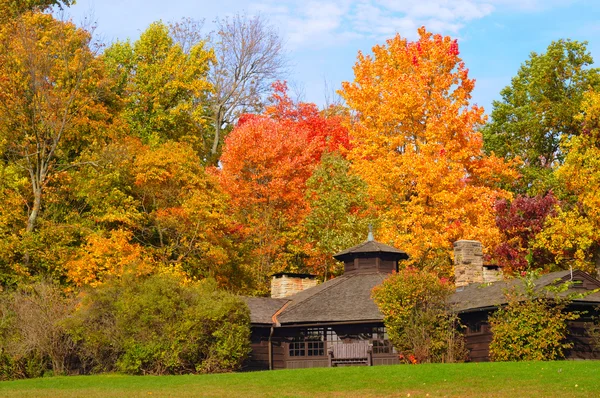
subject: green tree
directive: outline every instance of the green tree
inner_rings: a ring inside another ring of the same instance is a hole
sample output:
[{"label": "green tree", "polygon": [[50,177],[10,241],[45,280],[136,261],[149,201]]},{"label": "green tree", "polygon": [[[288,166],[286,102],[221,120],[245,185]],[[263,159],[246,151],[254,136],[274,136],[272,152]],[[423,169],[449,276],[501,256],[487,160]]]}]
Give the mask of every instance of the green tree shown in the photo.
[{"label": "green tree", "polygon": [[505,87],[501,92],[502,100],[494,101],[490,122],[482,129],[486,151],[510,159],[519,157],[523,162],[521,169],[523,176],[518,190],[542,195],[552,184],[552,169],[563,161],[565,153],[560,148],[561,139],[579,135],[581,127],[575,116],[580,112],[583,95],[588,89],[600,87],[600,69],[590,67],[594,62],[586,47],[587,42],[567,40],[552,41],[545,53],[539,54],[532,52],[529,58],[521,67],[509,86]]},{"label": "green tree", "polygon": [[492,340],[490,344],[490,357],[492,361],[554,360],[563,359],[565,349],[572,347],[572,343],[566,341],[567,331],[567,321],[578,319],[579,313],[564,310],[572,301],[573,295],[566,296],[558,294],[567,290],[569,285],[565,283],[557,286],[550,286],[540,289],[536,287],[535,282],[539,273],[529,273],[524,277],[519,279],[521,283],[505,293],[508,303],[505,307],[501,307],[489,317],[492,335]]},{"label": "green tree", "polygon": [[336,274],[342,269],[336,269],[336,263],[332,256],[339,251],[359,243],[365,239],[368,226],[376,221],[368,212],[368,200],[366,183],[359,177],[350,173],[350,163],[337,152],[323,154],[321,162],[307,181],[306,196],[310,210],[303,222],[303,227],[306,231],[306,240],[312,242],[313,253],[310,260],[315,263],[314,267],[325,268],[316,270],[326,278],[331,274]]},{"label": "green tree", "polygon": [[105,51],[104,59],[112,74],[118,80],[117,91],[125,100],[123,115],[134,135],[143,139],[145,143],[157,143],[172,140],[192,142],[199,151],[203,147],[206,131],[209,125],[206,114],[207,96],[212,88],[206,77],[214,58],[212,51],[207,49],[203,41],[196,42],[185,52],[183,47],[170,36],[169,27],[161,22],[155,22],[150,25],[133,45],[129,42],[116,42]]},{"label": "green tree", "polygon": [[447,280],[440,280],[437,275],[427,271],[410,268],[391,275],[380,285],[373,290],[372,295],[384,317],[384,321],[390,340],[401,356],[410,363],[437,362],[453,362],[464,360],[466,356],[466,351],[464,339],[458,328],[459,324],[457,316],[449,312],[447,308],[447,300],[454,290],[453,285]]}]

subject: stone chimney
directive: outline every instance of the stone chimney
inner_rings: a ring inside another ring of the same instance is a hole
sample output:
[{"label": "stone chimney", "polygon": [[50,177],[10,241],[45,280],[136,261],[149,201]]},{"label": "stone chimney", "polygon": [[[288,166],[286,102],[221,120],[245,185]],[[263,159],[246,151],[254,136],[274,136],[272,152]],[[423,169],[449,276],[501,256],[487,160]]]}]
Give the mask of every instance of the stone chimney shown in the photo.
[{"label": "stone chimney", "polygon": [[460,240],[454,243],[455,284],[457,288],[463,287],[473,283],[488,283],[497,281],[503,279],[502,271],[498,266],[490,265],[484,265],[483,260],[483,250],[481,242],[473,240]]},{"label": "stone chimney", "polygon": [[317,285],[318,281],[315,275],[305,274],[283,273],[273,274],[271,281],[271,298],[284,298],[292,295]]}]

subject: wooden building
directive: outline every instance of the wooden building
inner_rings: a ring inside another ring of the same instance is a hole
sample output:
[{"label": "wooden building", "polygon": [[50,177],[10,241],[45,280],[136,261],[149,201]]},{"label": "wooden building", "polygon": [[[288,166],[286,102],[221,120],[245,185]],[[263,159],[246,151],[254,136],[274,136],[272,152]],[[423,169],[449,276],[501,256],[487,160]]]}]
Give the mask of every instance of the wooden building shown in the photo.
[{"label": "wooden building", "polygon": [[[318,285],[312,275],[284,273],[272,275],[272,298],[245,297],[251,312],[252,331],[251,340],[252,351],[246,369],[253,370],[358,365],[378,365],[399,363],[398,356],[388,339],[382,315],[371,297],[371,290],[398,268],[398,262],[409,258],[405,252],[373,240],[371,234],[366,242],[338,253],[334,257],[345,264],[343,275]],[[489,345],[492,336],[487,322],[489,314],[507,303],[503,292],[521,282],[517,280],[503,281],[501,268],[483,264],[482,248],[480,242],[463,240],[455,243],[455,278],[457,290],[450,298],[451,306],[458,314],[466,328],[466,339],[471,361],[489,361]],[[594,293],[574,302],[570,309],[588,312],[579,320],[571,323],[569,339],[574,342],[574,348],[566,353],[568,358],[592,359],[600,357],[593,349],[584,327],[600,304],[600,293]],[[538,289],[562,281],[573,281],[573,289],[580,291],[600,289],[600,281],[581,271],[561,271],[542,276],[535,282]]]},{"label": "wooden building", "polygon": [[[473,283],[460,289],[451,296],[451,306],[458,313],[462,323],[466,326],[465,334],[471,362],[489,361],[489,345],[492,339],[492,335],[488,322],[488,316],[499,307],[507,304],[505,293],[522,284],[522,280],[516,279],[486,284]],[[579,299],[575,299],[567,309],[569,311],[578,311],[582,313],[580,319],[569,322],[569,329],[568,340],[574,344],[572,349],[565,352],[566,359],[600,359],[600,352],[594,349],[591,339],[586,332],[586,323],[592,322],[592,317],[597,316],[597,309],[600,304],[600,293],[596,292]],[[571,282],[572,286],[568,292],[584,292],[600,289],[600,281],[583,271],[575,270],[554,272],[542,276],[535,281],[536,289],[542,289],[551,285],[560,283]]]},{"label": "wooden building", "polygon": [[[505,293],[515,288],[523,292],[521,279],[502,279],[502,270],[495,266],[484,264],[482,245],[479,241],[461,240],[454,243],[455,278],[457,290],[450,298],[450,306],[460,317],[462,324],[466,326],[465,334],[470,361],[489,361],[489,345],[493,337],[488,322],[489,315],[500,307],[507,304]],[[586,332],[586,323],[591,322],[593,317],[598,315],[598,309],[600,305],[600,292],[594,292],[572,302],[566,311],[578,311],[582,314],[578,320],[569,322],[569,332],[567,339],[573,343],[573,348],[566,352],[566,359],[600,359],[600,353],[595,350],[590,338]],[[536,289],[542,289],[549,286],[570,281],[572,285],[568,292],[583,293],[600,289],[600,281],[587,273],[579,270],[555,272],[540,276],[535,282]]]},{"label": "wooden building", "polygon": [[[309,286],[311,276],[285,273],[272,276],[272,298],[245,298],[251,311],[252,333],[252,352],[247,368],[252,369],[272,369],[341,366],[361,364],[374,365],[398,363],[398,358],[389,341],[383,323],[383,316],[371,298],[371,290],[390,274],[398,269],[398,261],[409,258],[406,253],[390,246],[374,241],[371,234],[366,242],[336,254],[335,258],[344,263],[344,274],[321,284],[301,290],[300,286]],[[293,294],[288,295],[280,289],[285,289]]]}]

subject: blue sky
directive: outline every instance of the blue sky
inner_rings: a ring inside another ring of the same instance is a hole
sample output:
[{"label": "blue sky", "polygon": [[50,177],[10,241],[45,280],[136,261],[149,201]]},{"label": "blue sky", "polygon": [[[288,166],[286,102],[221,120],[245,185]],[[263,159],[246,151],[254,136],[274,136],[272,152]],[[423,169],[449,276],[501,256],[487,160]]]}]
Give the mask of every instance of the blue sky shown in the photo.
[{"label": "blue sky", "polygon": [[135,40],[150,23],[157,20],[172,21],[185,17],[205,20],[205,29],[209,31],[215,18],[240,13],[254,14],[261,13],[277,28],[284,41],[291,67],[287,79],[304,100],[322,105],[326,95],[325,81],[330,88],[339,88],[341,81],[353,79],[352,69],[359,49],[367,53],[374,44],[380,44],[397,32],[410,39],[415,39],[418,26],[424,25],[430,31],[458,38],[461,55],[470,71],[470,77],[477,79],[472,101],[485,107],[487,113],[491,112],[491,105],[532,51],[543,52],[551,41],[564,38],[589,42],[588,49],[600,65],[600,2],[593,0],[363,0],[356,1],[346,0],[262,0],[252,1],[230,0],[78,0],[66,13],[77,23],[87,18],[97,22],[97,35],[107,42],[129,38]]}]

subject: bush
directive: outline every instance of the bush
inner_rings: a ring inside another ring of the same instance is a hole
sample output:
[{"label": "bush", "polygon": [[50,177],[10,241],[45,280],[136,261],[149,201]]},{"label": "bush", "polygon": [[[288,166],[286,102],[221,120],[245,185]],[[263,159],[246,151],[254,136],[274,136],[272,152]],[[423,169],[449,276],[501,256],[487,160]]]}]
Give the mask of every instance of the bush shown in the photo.
[{"label": "bush", "polygon": [[248,308],[242,301],[232,295],[217,289],[216,282],[208,280],[197,283],[183,284],[179,278],[171,275],[156,275],[141,279],[126,275],[120,279],[111,280],[88,292],[71,325],[73,336],[82,343],[81,356],[92,371],[118,371],[130,374],[172,374],[233,371],[239,368],[249,352],[250,321]]},{"label": "bush", "polygon": [[499,309],[489,317],[492,335],[492,340],[490,344],[490,360],[495,361],[552,360],[563,359],[565,350],[571,348],[573,344],[566,341],[567,333],[567,321],[578,319],[580,314],[573,312],[566,312],[565,309],[572,300],[572,296],[563,296],[559,294],[568,288],[568,284],[545,288],[541,290],[535,289],[534,280],[538,277],[537,273],[528,273],[522,280],[522,289],[515,288],[505,293],[508,301],[507,305]]},{"label": "bush", "polygon": [[65,323],[73,312],[77,302],[75,298],[66,294],[58,285],[48,282],[37,282],[29,285],[23,285],[15,291],[3,293],[0,302],[0,378],[5,379],[32,377],[39,377],[49,373],[56,374],[64,374],[74,370],[78,365],[76,345],[70,336]]},{"label": "bush", "polygon": [[452,362],[461,361],[466,358],[466,349],[463,335],[458,329],[460,325],[457,316],[449,311],[446,303],[449,296],[453,291],[453,287],[450,283],[442,281],[435,275],[426,271],[411,269],[405,269],[388,277],[383,284],[373,289],[373,297],[383,315],[388,334],[393,345],[400,354],[400,358],[412,363],[435,362]]}]

